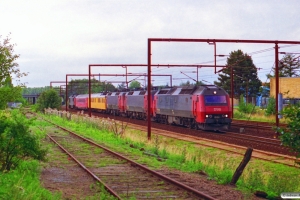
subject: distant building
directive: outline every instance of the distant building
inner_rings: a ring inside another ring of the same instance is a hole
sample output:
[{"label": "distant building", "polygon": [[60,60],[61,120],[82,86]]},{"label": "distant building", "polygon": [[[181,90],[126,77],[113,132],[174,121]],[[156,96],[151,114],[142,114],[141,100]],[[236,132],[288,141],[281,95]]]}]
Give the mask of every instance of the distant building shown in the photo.
[{"label": "distant building", "polygon": [[[279,93],[281,93],[283,94],[283,98],[300,98],[300,77],[279,77]],[[270,96],[275,97],[276,87],[276,80],[273,76],[273,78],[270,78]]]}]

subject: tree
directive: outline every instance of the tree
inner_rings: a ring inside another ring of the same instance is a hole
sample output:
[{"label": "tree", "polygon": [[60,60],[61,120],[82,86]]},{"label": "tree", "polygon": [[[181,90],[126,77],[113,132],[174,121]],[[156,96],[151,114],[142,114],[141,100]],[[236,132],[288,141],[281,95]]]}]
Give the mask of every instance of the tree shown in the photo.
[{"label": "tree", "polygon": [[131,83],[130,81],[129,87],[130,89],[134,89],[141,88],[141,83],[137,81],[132,81]]},{"label": "tree", "polygon": [[40,111],[44,111],[45,108],[60,109],[62,101],[61,97],[58,94],[54,89],[49,89],[49,90],[42,92],[38,98],[37,105],[38,110]]},{"label": "tree", "polygon": [[[19,58],[19,55],[14,54],[14,45],[10,43],[10,38],[8,37],[3,40],[3,43],[0,42],[0,109],[4,109],[7,107],[7,103],[10,102],[18,101],[22,101],[22,97],[21,93],[22,91],[21,87],[23,86],[22,84],[19,86],[14,87],[12,83],[12,75],[14,75],[18,78],[28,75],[25,73],[21,73],[19,69],[18,70],[18,65],[15,61]],[[1,39],[1,34],[0,37]]]},{"label": "tree", "polygon": [[[1,88],[4,84],[5,86],[5,81],[9,78],[14,74],[18,79],[22,77],[27,75],[27,73],[21,73],[20,68],[19,70],[18,65],[15,61],[19,58],[19,55],[18,54],[14,54],[14,44],[10,44],[10,39],[8,35],[3,41],[3,43],[0,42],[0,86]],[[0,37],[1,39],[1,34]]]},{"label": "tree", "polygon": [[122,83],[118,85],[117,89],[122,90],[126,89],[127,88],[124,81],[123,83],[122,81]]},{"label": "tree", "polygon": [[8,171],[17,167],[20,161],[25,159],[32,158],[40,160],[45,160],[46,150],[42,149],[39,142],[38,138],[30,132],[29,127],[32,121],[28,119],[22,114],[17,110],[12,110],[11,112],[7,111],[0,111],[0,171]]},{"label": "tree", "polygon": [[241,94],[247,97],[251,96],[255,96],[259,93],[259,89],[262,84],[260,80],[258,79],[257,70],[256,66],[254,65],[251,57],[245,53],[245,55],[241,50],[237,50],[230,53],[230,55],[227,59],[227,63],[225,68],[223,70],[219,75],[218,80],[214,82],[217,86],[221,87],[227,91],[231,96],[231,67],[233,71],[233,82],[234,98],[239,98]]},{"label": "tree", "polygon": [[[71,80],[68,84],[68,94],[72,95],[73,94],[88,94],[89,86],[89,80],[87,79],[78,79],[74,80]],[[97,80],[93,78],[92,80],[91,78],[91,92],[94,93],[98,93],[106,91],[113,91],[116,89],[115,86],[110,83],[104,82],[100,82]]]},{"label": "tree", "polygon": [[[299,57],[294,58],[296,57],[295,56],[291,54],[286,54],[279,62],[279,77],[297,77],[299,76],[299,72],[296,71],[300,69],[300,64]],[[273,77],[275,77],[275,67],[272,68],[273,74],[274,75],[268,74],[267,75],[268,78]]]},{"label": "tree", "polygon": [[180,83],[180,86],[190,86],[191,84],[189,80],[188,80],[184,83]]},{"label": "tree", "polygon": [[180,83],[180,86],[193,86],[206,85],[201,81],[199,81],[194,83],[190,83],[190,81],[188,80],[184,83]]}]

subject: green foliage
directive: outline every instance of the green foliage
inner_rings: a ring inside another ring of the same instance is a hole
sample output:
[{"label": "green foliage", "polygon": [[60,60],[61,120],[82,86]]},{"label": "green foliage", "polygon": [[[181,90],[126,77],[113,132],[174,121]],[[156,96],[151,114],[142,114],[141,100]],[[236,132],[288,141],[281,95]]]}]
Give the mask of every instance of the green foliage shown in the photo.
[{"label": "green foliage", "polygon": [[300,155],[300,107],[299,105],[290,105],[285,108],[281,113],[283,117],[287,119],[287,127],[285,128],[279,128],[279,133],[281,134],[280,138],[282,142],[283,145],[288,147],[292,149],[293,151],[297,153],[297,156],[299,159]]},{"label": "green foliage", "polygon": [[268,116],[276,114],[276,101],[274,97],[270,97],[269,100],[267,107],[265,111],[265,115]]},{"label": "green foliage", "polygon": [[21,87],[0,87],[0,110],[2,110],[6,108],[7,107],[7,103],[10,102],[23,101],[22,95],[21,92],[22,91]]},{"label": "green foliage", "polygon": [[44,111],[45,108],[60,109],[62,101],[61,102],[61,98],[58,94],[54,89],[50,89],[50,90],[45,91],[41,93],[38,99],[37,103],[37,107],[39,111]]},{"label": "green foliage", "polygon": [[180,83],[180,86],[193,86],[204,85],[206,84],[201,81],[196,82],[192,82],[192,84],[188,79],[188,81]]},{"label": "green foliage", "polygon": [[[299,72],[296,72],[300,69],[300,65],[299,58],[298,60],[296,56],[291,54],[286,54],[279,62],[279,77],[295,77],[299,76]],[[275,77],[275,66],[272,68],[273,74],[269,74],[265,75],[269,78],[272,77]]]},{"label": "green foliage", "polygon": [[[9,79],[10,79],[13,73],[17,78],[28,75],[25,73],[21,73],[17,63],[15,62],[19,57],[19,55],[15,54],[14,53],[14,44],[10,44],[10,39],[8,35],[3,41],[3,42],[4,43],[0,42],[0,87],[7,85],[8,78]],[[1,39],[1,34],[0,37]]]},{"label": "green foliage", "polygon": [[19,110],[12,110],[11,112],[5,111],[0,112],[0,164],[1,166],[0,171],[8,171],[18,166],[19,162],[24,159],[28,159],[29,157],[40,160],[44,160],[46,152],[46,150],[41,149],[39,143],[38,138],[29,131],[29,126],[32,122],[25,117],[25,116],[21,114]]},{"label": "green foliage", "polygon": [[241,94],[239,103],[238,107],[238,111],[242,113],[246,113],[249,114],[255,111],[255,105],[254,105],[250,103],[245,103],[244,101],[243,94],[242,96]]},{"label": "green foliage", "polygon": [[[27,88],[27,87],[22,89],[22,94],[24,95],[39,94],[45,91],[50,89],[50,86],[46,86],[44,87],[39,87],[29,88],[31,87]],[[61,88],[57,87],[53,87],[58,90]]]},{"label": "green foliage", "polygon": [[142,88],[141,87],[141,83],[137,81],[133,81],[129,84],[129,88],[132,89]]},{"label": "green foliage", "polygon": [[219,74],[218,81],[215,81],[215,84],[229,92],[231,95],[231,68],[233,73],[234,89],[233,87],[234,93],[234,97],[237,98],[242,94],[249,96],[255,96],[259,93],[259,89],[262,84],[258,77],[257,73],[257,69],[253,62],[252,58],[246,53],[244,54],[242,50],[238,50],[230,53],[230,55],[227,59],[227,65],[226,63],[227,68],[226,68]]},{"label": "green foliage", "polygon": [[[76,79],[74,80],[70,80],[72,81],[68,82],[68,94],[88,94],[89,79]],[[91,81],[91,92],[94,93],[99,93],[105,91],[113,91],[116,89],[115,86],[110,83],[106,82],[101,82],[99,77],[99,81],[94,78],[92,78]]]},{"label": "green foliage", "polygon": [[39,178],[40,170],[38,161],[32,160],[28,161],[24,161],[20,163],[20,164],[16,169],[6,173],[0,173],[0,199],[18,199],[27,200],[36,199],[55,200],[61,199],[61,194],[57,193],[52,193],[41,186]]}]

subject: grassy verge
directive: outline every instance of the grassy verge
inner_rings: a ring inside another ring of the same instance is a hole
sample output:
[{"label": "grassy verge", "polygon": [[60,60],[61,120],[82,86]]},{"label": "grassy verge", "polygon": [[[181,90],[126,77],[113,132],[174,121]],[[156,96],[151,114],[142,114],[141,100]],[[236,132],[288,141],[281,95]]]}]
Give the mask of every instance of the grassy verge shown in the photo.
[{"label": "grassy verge", "polygon": [[[86,137],[108,146],[114,150],[139,156],[140,158],[139,162],[144,163],[153,168],[158,168],[166,166],[188,172],[196,172],[203,171],[208,174],[208,179],[216,180],[220,184],[225,184],[229,183],[234,172],[242,159],[242,156],[238,156],[218,149],[205,147],[188,142],[180,141],[160,136],[152,135],[152,141],[148,141],[146,133],[128,129],[122,135],[111,132],[109,127],[113,124],[106,120],[76,116],[72,116],[72,121],[52,115],[47,117],[56,123],[68,128]],[[280,195],[281,192],[295,192],[300,191],[299,173],[299,169],[255,159],[252,159],[246,168],[237,184],[237,188],[247,193],[251,193],[258,190],[267,192],[270,198]],[[145,156],[142,149],[163,159],[167,159],[162,163],[159,159],[153,159],[153,157]]]},{"label": "grassy verge", "polygon": [[[274,123],[275,125],[275,115],[271,115],[267,116],[265,113],[265,109],[261,109],[257,107],[256,106],[253,113],[245,113],[240,111],[236,108],[234,108],[234,119],[243,120],[255,121],[264,122]],[[280,119],[280,123],[287,123],[286,119],[285,118],[281,118],[283,119]]]},{"label": "grassy verge", "polygon": [[42,187],[39,180],[40,168],[38,161],[31,160],[33,161],[24,161],[18,168],[7,173],[0,173],[0,199],[20,199],[24,200],[41,199],[49,199],[53,200],[57,199],[61,199],[61,193],[54,193],[54,194],[47,190]]}]

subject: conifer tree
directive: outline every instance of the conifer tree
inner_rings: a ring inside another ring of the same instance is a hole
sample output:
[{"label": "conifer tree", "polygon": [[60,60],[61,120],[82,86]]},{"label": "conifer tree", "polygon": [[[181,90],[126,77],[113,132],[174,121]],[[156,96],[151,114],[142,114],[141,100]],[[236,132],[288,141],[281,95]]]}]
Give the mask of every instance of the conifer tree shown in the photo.
[{"label": "conifer tree", "polygon": [[[295,55],[290,54],[286,54],[279,62],[279,77],[299,77],[300,75],[299,71],[298,71],[300,68],[300,58],[295,56]],[[272,70],[273,74],[267,74],[268,79],[269,78],[271,77],[275,77],[275,67],[273,67]]]},{"label": "conifer tree", "polygon": [[217,86],[221,87],[227,91],[231,96],[231,67],[233,72],[233,82],[234,98],[239,98],[240,95],[244,95],[246,97],[253,97],[259,94],[259,89],[262,84],[258,77],[257,73],[257,69],[253,62],[252,58],[241,50],[237,50],[230,53],[229,57],[227,58],[227,62],[226,66],[223,70],[219,75],[218,80],[214,82]]}]

